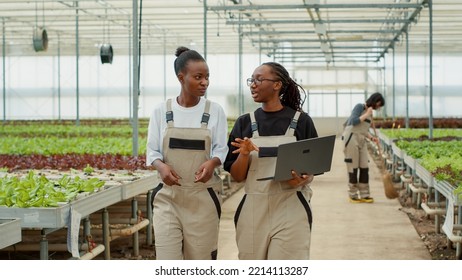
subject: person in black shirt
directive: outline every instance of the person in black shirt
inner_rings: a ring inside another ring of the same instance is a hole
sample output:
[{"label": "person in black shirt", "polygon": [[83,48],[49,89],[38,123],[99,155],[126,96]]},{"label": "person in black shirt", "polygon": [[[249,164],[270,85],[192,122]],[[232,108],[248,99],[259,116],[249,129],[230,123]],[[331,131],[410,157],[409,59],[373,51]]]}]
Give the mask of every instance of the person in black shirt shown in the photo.
[{"label": "person in black shirt", "polygon": [[267,153],[281,144],[311,138],[318,137],[314,123],[308,114],[302,111],[303,102],[300,93],[306,94],[302,87],[296,83],[282,65],[274,62],[268,62],[262,64],[254,70],[252,77],[247,80],[253,100],[262,105],[255,112],[240,116],[236,121],[228,139],[229,152],[223,166],[237,182],[245,181],[245,194],[241,201],[235,214],[236,236],[240,259],[309,259],[312,218],[311,208],[309,203],[312,191],[309,184],[313,181],[313,174],[298,174],[293,172],[293,178],[287,181],[258,180],[274,176],[276,154]]}]

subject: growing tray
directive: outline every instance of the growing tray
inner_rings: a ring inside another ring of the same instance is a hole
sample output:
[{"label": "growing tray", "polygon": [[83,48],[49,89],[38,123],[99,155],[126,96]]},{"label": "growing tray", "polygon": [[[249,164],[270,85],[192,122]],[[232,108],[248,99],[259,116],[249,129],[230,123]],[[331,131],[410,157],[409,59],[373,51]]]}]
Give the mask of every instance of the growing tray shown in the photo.
[{"label": "growing tray", "polygon": [[393,153],[400,159],[403,159],[404,155],[403,150],[399,148],[396,144],[396,142],[392,142],[391,146],[392,148]]},{"label": "growing tray", "polygon": [[405,164],[414,171],[416,170],[416,159],[411,156],[407,155],[408,154],[404,152],[403,157]]},{"label": "growing tray", "polygon": [[9,246],[19,242],[21,241],[21,223],[20,219],[0,219],[0,249],[2,249]]},{"label": "growing tray", "polygon": [[445,181],[439,181],[435,180],[435,189],[440,193],[447,199],[453,202],[454,205],[457,205],[462,206],[462,199],[458,199],[458,198],[454,193],[455,187],[453,186],[449,183]]},{"label": "growing tray", "polygon": [[392,144],[392,140],[389,137],[382,133],[381,132],[379,129],[377,132],[379,137],[383,142],[385,145],[390,146]]},{"label": "growing tray", "polygon": [[434,178],[432,174],[419,163],[419,161],[416,161],[416,174],[421,180],[427,184],[427,186],[432,187],[434,186]]},{"label": "growing tray", "polygon": [[21,219],[21,228],[61,228],[68,225],[70,212],[71,207],[83,216],[88,215],[98,210],[111,205],[121,200],[121,193],[120,186],[111,186],[113,187],[93,193],[66,204],[56,207],[32,207],[28,208],[8,207],[0,207],[0,218],[17,218]]},{"label": "growing tray", "polygon": [[138,195],[146,193],[150,190],[156,187],[160,181],[158,177],[156,172],[154,175],[147,177],[142,178],[132,182],[128,182],[122,185],[121,188],[122,194],[122,198],[123,200],[131,198]]},{"label": "growing tray", "polygon": [[0,219],[20,219],[22,228],[61,228],[67,226],[69,222],[70,211],[71,209],[80,213],[83,217],[121,201],[147,192],[157,186],[158,182],[157,173],[153,172],[152,174],[139,177],[125,178],[120,178],[116,181],[107,181],[106,188],[90,194],[82,195],[78,199],[66,204],[61,205],[58,207],[33,207],[29,208],[7,207],[0,207]]}]

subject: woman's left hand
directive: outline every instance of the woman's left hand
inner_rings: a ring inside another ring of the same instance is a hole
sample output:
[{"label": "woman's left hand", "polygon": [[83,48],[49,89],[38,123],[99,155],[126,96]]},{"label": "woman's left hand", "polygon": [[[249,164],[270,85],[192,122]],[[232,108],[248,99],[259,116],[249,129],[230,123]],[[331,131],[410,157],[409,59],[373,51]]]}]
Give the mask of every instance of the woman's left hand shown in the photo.
[{"label": "woman's left hand", "polygon": [[200,182],[205,183],[210,180],[214,173],[215,169],[215,165],[212,160],[207,160],[209,161],[204,162],[195,173],[195,181],[193,182]]},{"label": "woman's left hand", "polygon": [[292,171],[292,176],[293,178],[289,180],[287,180],[288,184],[293,187],[299,187],[308,184],[312,182],[314,178],[314,175],[310,174],[303,174],[303,173],[299,175],[294,171]]},{"label": "woman's left hand", "polygon": [[377,137],[373,136],[371,136],[370,139],[371,141],[377,144],[378,142],[379,141]]}]

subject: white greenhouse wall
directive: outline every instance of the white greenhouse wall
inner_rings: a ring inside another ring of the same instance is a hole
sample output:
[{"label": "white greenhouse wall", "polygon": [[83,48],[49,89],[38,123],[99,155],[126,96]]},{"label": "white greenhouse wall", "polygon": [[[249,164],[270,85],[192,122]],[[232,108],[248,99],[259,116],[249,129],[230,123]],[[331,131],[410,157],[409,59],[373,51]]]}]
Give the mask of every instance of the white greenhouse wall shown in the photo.
[{"label": "white greenhouse wall", "polygon": [[[5,85],[5,103],[0,106],[1,115],[8,119],[73,119],[77,117],[76,70],[76,58],[71,56],[44,56],[30,57],[11,56],[6,58]],[[395,94],[392,87],[393,75],[390,55],[386,59],[387,70],[385,75],[379,70],[334,70],[315,68],[291,69],[290,64],[286,66],[296,81],[304,86],[308,93],[304,108],[312,117],[323,118],[344,117],[349,115],[353,106],[359,102],[364,102],[368,95],[376,91],[384,93],[387,103],[386,108],[377,114],[381,116],[406,116],[405,58],[402,54],[395,57]],[[129,56],[116,56],[112,64],[102,65],[98,56],[82,56],[79,60],[79,118],[128,118],[131,112],[131,68]],[[173,71],[174,55],[165,56],[166,66],[162,55],[156,56],[143,56],[141,62],[139,113],[140,118],[148,117],[155,103],[178,94],[179,86]],[[434,56],[433,85],[433,117],[446,117],[461,116],[459,104],[462,104],[462,82],[460,78],[462,57]],[[238,97],[239,89],[239,60],[237,55],[222,55],[207,57],[210,73],[210,84],[207,97],[222,104],[228,117],[234,118],[239,115]],[[409,116],[414,117],[426,117],[430,114],[428,57],[409,56]],[[261,58],[256,55],[244,55],[242,61],[242,81],[245,113],[259,106],[251,100],[245,81],[260,63],[271,59],[265,56]]]}]

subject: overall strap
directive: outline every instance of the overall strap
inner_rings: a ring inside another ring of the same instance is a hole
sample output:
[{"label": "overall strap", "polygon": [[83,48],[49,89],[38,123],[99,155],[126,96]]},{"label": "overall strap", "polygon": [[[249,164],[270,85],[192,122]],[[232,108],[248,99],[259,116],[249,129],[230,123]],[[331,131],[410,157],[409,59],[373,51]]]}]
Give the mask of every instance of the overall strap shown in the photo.
[{"label": "overall strap", "polygon": [[258,129],[258,125],[256,121],[255,112],[251,113],[249,113],[251,121],[251,127],[252,133],[252,137],[259,137]]},{"label": "overall strap", "polygon": [[210,117],[210,112],[209,114],[211,104],[210,100],[206,100],[206,102],[203,115],[202,114],[201,124],[201,128],[206,128],[208,124]]},{"label": "overall strap", "polygon": [[166,120],[168,127],[174,127],[173,115],[172,106],[172,100],[170,99],[168,99],[166,103],[167,110],[166,111]]},{"label": "overall strap", "polygon": [[287,130],[285,135],[287,136],[291,136],[295,135],[295,128],[296,130],[298,120],[301,113],[301,112],[297,110]]},{"label": "overall strap", "polygon": [[[369,116],[363,121],[366,122],[370,124],[371,124],[372,116]],[[367,106],[365,103],[363,106],[363,113],[362,111],[361,115],[365,112],[366,112],[368,107]]]}]

